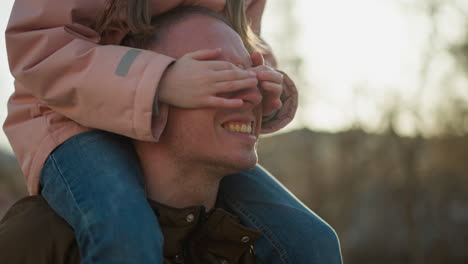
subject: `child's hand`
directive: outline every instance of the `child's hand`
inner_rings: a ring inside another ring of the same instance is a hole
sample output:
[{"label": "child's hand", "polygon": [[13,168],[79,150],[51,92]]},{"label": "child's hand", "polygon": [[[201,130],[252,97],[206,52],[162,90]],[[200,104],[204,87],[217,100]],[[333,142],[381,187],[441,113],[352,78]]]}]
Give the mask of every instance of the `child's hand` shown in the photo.
[{"label": "child's hand", "polygon": [[184,108],[223,107],[232,108],[241,107],[243,103],[242,99],[227,98],[216,95],[226,93],[257,86],[258,82],[255,72],[242,69],[226,61],[213,61],[220,55],[221,49],[214,49],[212,50],[201,50],[189,53],[180,58],[166,70],[161,79],[158,89],[158,99],[165,103]]},{"label": "child's hand", "polygon": [[259,87],[261,88],[263,96],[263,115],[266,116],[271,115],[275,111],[281,108],[282,103],[280,98],[283,90],[283,75],[279,72],[268,66],[264,65],[263,66],[264,62],[262,54],[258,52],[254,52],[252,55],[252,62],[255,67],[247,70],[253,71],[257,73],[257,77],[260,84]]}]

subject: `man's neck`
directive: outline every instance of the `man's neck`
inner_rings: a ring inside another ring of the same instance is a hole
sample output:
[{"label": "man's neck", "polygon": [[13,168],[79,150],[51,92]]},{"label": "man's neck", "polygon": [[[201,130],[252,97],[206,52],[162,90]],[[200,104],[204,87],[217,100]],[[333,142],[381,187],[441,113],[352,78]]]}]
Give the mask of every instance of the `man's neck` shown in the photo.
[{"label": "man's neck", "polygon": [[148,198],[158,202],[172,207],[181,208],[196,205],[203,205],[208,210],[214,208],[221,178],[220,173],[214,170],[209,170],[201,164],[178,161],[168,156],[153,152],[140,156],[145,182],[145,188]]},{"label": "man's neck", "polygon": [[171,173],[167,171],[163,172],[158,170],[151,174],[145,173],[145,186],[148,198],[166,205],[177,208],[181,208],[196,205],[203,205],[208,210],[214,208],[219,186],[219,180],[208,180],[205,174],[199,173],[195,173],[192,171]]}]

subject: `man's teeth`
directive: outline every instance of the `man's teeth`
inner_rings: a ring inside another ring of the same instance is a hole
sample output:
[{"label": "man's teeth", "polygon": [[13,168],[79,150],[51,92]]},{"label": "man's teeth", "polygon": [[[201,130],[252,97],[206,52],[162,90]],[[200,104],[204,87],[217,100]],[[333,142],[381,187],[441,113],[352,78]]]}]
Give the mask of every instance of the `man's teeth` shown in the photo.
[{"label": "man's teeth", "polygon": [[252,128],[252,124],[250,122],[249,124],[243,123],[227,123],[229,124],[225,124],[224,127],[225,129],[232,132],[245,133],[251,134],[253,130]]}]

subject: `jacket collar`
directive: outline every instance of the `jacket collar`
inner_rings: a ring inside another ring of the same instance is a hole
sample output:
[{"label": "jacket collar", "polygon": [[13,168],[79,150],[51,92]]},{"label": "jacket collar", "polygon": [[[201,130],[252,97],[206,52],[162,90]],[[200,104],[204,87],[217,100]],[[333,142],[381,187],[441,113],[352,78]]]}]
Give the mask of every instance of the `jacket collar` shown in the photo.
[{"label": "jacket collar", "polygon": [[[245,254],[247,250],[251,250],[253,243],[261,237],[261,232],[246,227],[240,223],[239,217],[233,215],[221,208],[217,208],[205,213],[205,206],[193,206],[179,209],[167,206],[150,200],[150,204],[157,214],[164,238],[164,256],[171,258],[178,255],[187,254],[186,249],[190,255],[195,252],[198,255],[202,252],[206,252],[225,259],[230,263],[237,263],[241,256]],[[190,256],[192,259],[196,256]]]}]

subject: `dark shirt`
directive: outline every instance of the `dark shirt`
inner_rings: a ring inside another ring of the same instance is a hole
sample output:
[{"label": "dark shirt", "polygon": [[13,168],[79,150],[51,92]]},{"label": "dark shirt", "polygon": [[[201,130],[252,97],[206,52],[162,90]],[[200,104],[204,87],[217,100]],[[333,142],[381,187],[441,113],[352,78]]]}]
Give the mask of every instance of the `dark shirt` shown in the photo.
[{"label": "dark shirt", "polygon": [[[231,263],[248,264],[259,263],[253,249],[253,243],[261,236],[260,232],[243,226],[238,217],[231,214],[221,208],[216,208],[206,214],[204,206],[194,206],[181,209],[172,208],[155,202],[149,201],[158,218],[164,238],[164,264],[181,263],[205,264],[218,263]],[[79,252],[74,233],[71,227],[51,209],[45,200],[40,196],[30,196],[22,199],[12,206],[0,222],[0,263],[31,264],[80,264]]]}]

